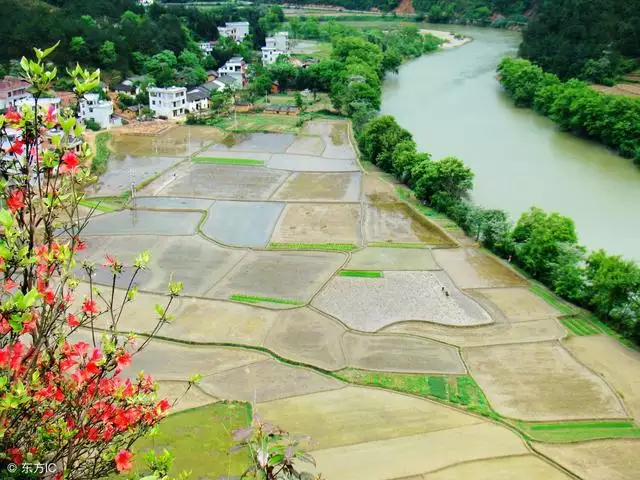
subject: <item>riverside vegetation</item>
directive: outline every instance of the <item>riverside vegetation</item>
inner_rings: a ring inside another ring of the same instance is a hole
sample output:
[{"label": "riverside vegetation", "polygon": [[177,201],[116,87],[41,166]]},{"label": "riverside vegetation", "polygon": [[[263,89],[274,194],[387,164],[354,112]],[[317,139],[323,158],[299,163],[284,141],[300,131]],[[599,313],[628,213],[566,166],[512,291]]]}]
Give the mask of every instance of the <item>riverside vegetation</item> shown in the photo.
[{"label": "riverside vegetation", "polygon": [[555,74],[546,72],[540,67],[525,59],[517,59],[506,57],[499,63],[498,70],[500,81],[517,106],[532,108],[558,123],[562,129],[570,131],[577,135],[594,139],[615,150],[625,157],[632,158],[640,167],[640,100],[630,97],[606,95],[592,89],[586,82],[574,79],[564,82]]}]

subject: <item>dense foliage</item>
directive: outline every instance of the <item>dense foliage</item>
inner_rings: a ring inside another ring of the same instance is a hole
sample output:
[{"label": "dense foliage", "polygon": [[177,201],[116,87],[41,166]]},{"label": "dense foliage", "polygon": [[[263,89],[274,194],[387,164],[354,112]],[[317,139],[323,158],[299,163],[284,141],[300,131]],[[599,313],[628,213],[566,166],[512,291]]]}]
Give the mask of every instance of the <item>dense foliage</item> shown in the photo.
[{"label": "dense foliage", "polygon": [[499,65],[500,80],[506,91],[511,95],[518,106],[531,107],[554,120],[564,129],[579,135],[597,140],[627,157],[633,158],[640,166],[640,100],[635,98],[602,94],[592,89],[587,83],[573,79],[563,83],[555,74],[546,73],[539,67],[526,60],[509,58],[504,58]]},{"label": "dense foliage", "polygon": [[536,14],[524,32],[520,53],[545,69],[556,74],[562,79],[579,78],[599,82],[611,83],[617,76],[633,67],[633,62],[627,60],[640,58],[640,0],[549,0],[539,3]]},{"label": "dense foliage", "polygon": [[[149,75],[159,86],[174,84],[194,85],[206,79],[206,70],[219,67],[233,55],[242,55],[251,58],[254,48],[264,44],[265,33],[274,28],[284,19],[281,7],[275,6],[239,7],[224,5],[202,10],[183,6],[165,6],[157,2],[148,8],[140,7],[136,0],[120,0],[106,2],[102,0],[36,0],[30,1],[6,0],[0,20],[0,29],[3,33],[3,40],[0,44],[0,76],[9,73],[18,74],[20,70],[16,60],[29,53],[30,45],[53,44],[60,40],[60,45],[50,58],[60,67],[72,66],[77,62],[101,69],[106,80],[113,84],[132,73]],[[251,36],[242,44],[238,45],[233,42],[224,42],[216,48],[211,56],[203,56],[196,42],[218,39],[217,25],[236,20],[246,20],[250,22]],[[62,79],[58,83],[61,88],[71,86]]]},{"label": "dense foliage", "polygon": [[636,263],[598,251],[587,254],[586,249],[579,245],[574,223],[571,219],[556,213],[549,214],[535,207],[524,213],[514,227],[505,212],[476,206],[466,199],[473,185],[473,174],[460,159],[449,157],[434,161],[428,153],[419,153],[410,133],[398,125],[393,117],[387,115],[374,117],[358,133],[358,142],[363,158],[395,176],[414,190],[417,199],[429,206],[444,213],[458,224],[467,234],[472,235],[484,246],[498,255],[515,263],[533,277],[544,283],[559,295],[582,306],[592,309],[601,319],[613,326],[626,337],[640,343],[640,268]]}]

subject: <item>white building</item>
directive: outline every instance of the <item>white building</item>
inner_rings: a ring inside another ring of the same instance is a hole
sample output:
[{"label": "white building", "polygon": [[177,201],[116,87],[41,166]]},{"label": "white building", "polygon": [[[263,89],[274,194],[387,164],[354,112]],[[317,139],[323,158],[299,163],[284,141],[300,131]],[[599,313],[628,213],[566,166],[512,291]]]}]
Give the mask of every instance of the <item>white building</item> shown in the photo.
[{"label": "white building", "polygon": [[285,55],[285,52],[282,51],[275,48],[270,47],[262,47],[261,50],[262,64],[267,65],[275,63],[280,55]]},{"label": "white building", "polygon": [[187,107],[188,111],[193,112],[205,110],[208,110],[210,106],[210,91],[202,87],[198,87],[189,91],[188,91],[186,95],[187,99]]},{"label": "white building", "polygon": [[262,61],[263,65],[275,63],[280,55],[288,55],[290,52],[290,47],[288,35],[288,32],[279,32],[270,37],[265,38],[266,46],[262,48]]},{"label": "white building", "polygon": [[170,118],[178,117],[184,115],[187,111],[186,87],[176,87],[162,88],[154,87],[148,89],[149,97],[149,106],[156,116]]},{"label": "white building", "polygon": [[204,55],[209,55],[213,52],[214,46],[214,42],[209,41],[207,42],[201,42],[198,44],[200,49]]},{"label": "white building", "polygon": [[91,119],[100,125],[101,128],[108,128],[111,123],[111,117],[114,111],[113,105],[111,101],[101,100],[99,95],[95,93],[90,93],[85,95],[83,99],[79,103],[79,118],[84,123],[87,119]]},{"label": "white building", "polygon": [[245,87],[247,83],[246,76],[246,63],[242,57],[232,57],[220,68],[219,68],[218,72],[221,77],[225,75],[232,77],[236,80],[240,87]]},{"label": "white building", "polygon": [[[42,97],[38,99],[38,109],[43,108],[44,110],[48,110],[49,106],[53,104],[53,112],[54,114],[58,112],[61,106],[61,99],[57,97],[53,98]],[[15,105],[18,111],[22,105],[28,105],[32,108],[36,107],[35,106],[35,100],[32,96],[28,96],[17,101]]]},{"label": "white building", "polygon": [[225,27],[218,27],[218,32],[221,37],[228,37],[239,43],[249,34],[249,22],[226,22]]},{"label": "white building", "polygon": [[155,2],[155,0],[137,0],[137,3],[142,6],[150,6],[154,4]]},{"label": "white building", "polygon": [[18,102],[31,96],[27,91],[29,87],[28,83],[16,77],[7,76],[0,80],[0,110],[8,109],[10,107],[16,107]]}]

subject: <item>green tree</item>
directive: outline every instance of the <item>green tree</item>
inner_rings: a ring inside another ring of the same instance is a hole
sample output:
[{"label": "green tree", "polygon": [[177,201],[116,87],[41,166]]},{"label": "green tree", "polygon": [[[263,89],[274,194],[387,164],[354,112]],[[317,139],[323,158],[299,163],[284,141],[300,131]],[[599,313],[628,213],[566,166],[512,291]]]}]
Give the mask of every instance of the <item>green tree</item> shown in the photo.
[{"label": "green tree", "polygon": [[553,271],[559,263],[561,257],[566,247],[577,244],[577,237],[574,221],[555,212],[548,214],[541,209],[533,206],[529,211],[522,214],[515,227],[512,235],[516,246],[516,254],[518,262],[525,267],[528,272],[544,282],[551,282]]},{"label": "green tree", "polygon": [[393,152],[397,144],[405,140],[411,140],[412,136],[408,131],[399,126],[394,118],[389,115],[383,115],[375,118],[368,122],[363,131],[359,141],[360,148],[364,158],[385,171],[391,171],[392,167],[392,160]]},{"label": "green tree", "polygon": [[384,52],[382,63],[382,71],[387,72],[398,73],[399,68],[402,63],[403,59],[401,54],[395,49],[389,49]]},{"label": "green tree", "polygon": [[99,51],[99,55],[101,64],[107,66],[107,67],[112,65],[116,62],[117,58],[116,46],[112,41],[106,40],[102,45]]},{"label": "green tree", "polygon": [[436,195],[442,198],[446,198],[452,201],[458,201],[466,196],[473,186],[473,172],[459,159],[455,157],[446,157],[438,161],[432,161],[424,163],[421,171],[412,172],[415,184],[416,197],[431,204]]}]

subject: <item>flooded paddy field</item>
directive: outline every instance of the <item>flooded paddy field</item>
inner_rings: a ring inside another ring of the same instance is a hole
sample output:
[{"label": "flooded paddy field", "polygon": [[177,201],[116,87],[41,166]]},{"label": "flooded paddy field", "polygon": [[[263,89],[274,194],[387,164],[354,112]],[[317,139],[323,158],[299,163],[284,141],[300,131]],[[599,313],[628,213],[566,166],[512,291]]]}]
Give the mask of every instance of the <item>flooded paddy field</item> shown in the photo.
[{"label": "flooded paddy field", "polygon": [[[383,175],[360,167],[346,121],[308,121],[298,134],[231,134],[212,128],[174,127],[156,136],[114,134],[107,171],[88,194],[120,195],[134,184],[140,186],[123,210],[93,216],[83,235],[88,247],[79,257],[104,265],[106,252],[130,266],[139,252],[149,249],[152,259],[133,283],[141,290],[118,326],[124,332],[152,333],[156,323],[155,304],[164,304],[169,279],[183,282],[184,290],[170,311],[176,319],[164,325],[142,355],[136,357],[131,370],[143,369],[160,380],[160,390],[173,398],[196,371],[204,378],[178,409],[208,405],[220,399],[254,402],[264,418],[294,432],[313,435],[313,451],[322,472],[334,478],[396,480],[400,478],[448,478],[487,470],[505,478],[566,478],[565,473],[526,448],[517,433],[482,417],[466,413],[464,402],[472,397],[486,400],[474,408],[522,420],[626,419],[629,411],[637,415],[638,396],[633,374],[618,373],[625,362],[637,370],[615,341],[603,342],[596,336],[569,340],[555,308],[530,290],[528,281],[502,262],[468,243],[463,247],[436,224],[403,202]],[[549,455],[576,466],[584,450],[550,451]],[[93,279],[98,288],[112,284],[112,275],[99,265]],[[117,278],[117,298],[122,298],[132,276],[128,272]],[[457,385],[456,402],[446,400],[445,385]],[[88,284],[80,285],[77,302],[89,292]],[[367,377],[370,383],[357,385],[354,379]],[[340,372],[358,372],[350,378]]]}]

